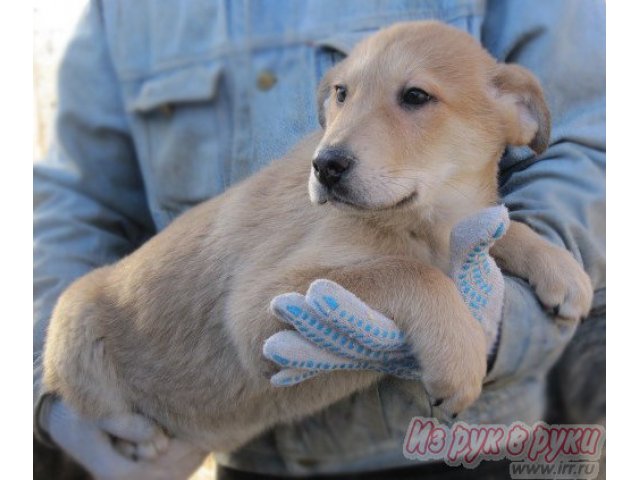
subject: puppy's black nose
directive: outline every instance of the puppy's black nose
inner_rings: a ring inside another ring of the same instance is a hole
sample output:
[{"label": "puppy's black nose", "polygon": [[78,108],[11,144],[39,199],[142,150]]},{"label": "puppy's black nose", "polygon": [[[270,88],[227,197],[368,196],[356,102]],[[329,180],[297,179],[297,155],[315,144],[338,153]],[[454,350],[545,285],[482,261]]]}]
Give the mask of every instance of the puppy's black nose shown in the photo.
[{"label": "puppy's black nose", "polygon": [[341,149],[326,149],[319,152],[312,163],[316,178],[326,187],[330,188],[337,183],[353,164],[353,157],[348,151]]}]

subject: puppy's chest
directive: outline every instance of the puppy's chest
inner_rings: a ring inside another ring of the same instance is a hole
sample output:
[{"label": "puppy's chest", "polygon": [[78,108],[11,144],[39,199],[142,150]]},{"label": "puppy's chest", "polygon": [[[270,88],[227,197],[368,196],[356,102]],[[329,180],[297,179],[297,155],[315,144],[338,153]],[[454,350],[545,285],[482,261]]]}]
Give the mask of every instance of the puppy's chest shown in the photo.
[{"label": "puppy's chest", "polygon": [[446,272],[449,264],[449,245],[448,238],[446,239],[430,236],[423,236],[412,231],[407,233],[405,242],[407,255],[427,264],[431,265]]},{"label": "puppy's chest", "polygon": [[398,256],[409,257],[423,263],[437,268],[446,273],[449,267],[449,234],[437,235],[423,229],[412,228],[408,228],[397,232],[386,246],[384,254]]}]

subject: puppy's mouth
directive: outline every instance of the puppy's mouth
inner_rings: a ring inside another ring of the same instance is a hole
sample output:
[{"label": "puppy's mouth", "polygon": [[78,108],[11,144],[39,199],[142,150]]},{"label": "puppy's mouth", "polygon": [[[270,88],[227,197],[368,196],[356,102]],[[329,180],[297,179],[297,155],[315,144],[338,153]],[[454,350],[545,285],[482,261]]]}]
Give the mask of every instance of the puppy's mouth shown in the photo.
[{"label": "puppy's mouth", "polygon": [[355,202],[348,198],[333,190],[332,190],[327,193],[327,200],[333,203],[343,204],[355,209],[365,211],[384,211],[397,209],[408,205],[414,202],[418,196],[417,191],[413,191],[409,194],[393,204],[389,205],[372,206]]}]

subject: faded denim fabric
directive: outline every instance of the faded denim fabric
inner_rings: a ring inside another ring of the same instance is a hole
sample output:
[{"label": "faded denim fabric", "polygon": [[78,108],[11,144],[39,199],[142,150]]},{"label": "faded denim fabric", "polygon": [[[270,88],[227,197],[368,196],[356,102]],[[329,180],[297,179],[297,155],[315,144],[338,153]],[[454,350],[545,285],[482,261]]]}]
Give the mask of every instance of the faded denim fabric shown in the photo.
[{"label": "faded denim fabric", "polygon": [[[596,306],[605,302],[605,76],[604,1],[592,0],[500,0],[314,0],[226,0],[160,1],[94,0],[88,7],[60,67],[59,102],[55,140],[47,157],[34,168],[34,401],[39,397],[40,359],[48,319],[58,295],[74,279],[96,267],[120,259],[191,206],[221,192],[283,154],[304,135],[317,128],[314,93],[321,76],[359,40],[384,26],[403,20],[438,19],[470,33],[501,61],[517,62],[532,70],[541,79],[553,116],[551,147],[537,158],[527,148],[509,148],[501,162],[501,191],[513,219],[524,221],[554,243],[567,247],[588,270],[597,293]],[[426,393],[419,383],[389,378],[379,384],[295,425],[281,426],[232,455],[220,456],[218,461],[235,468],[280,474],[354,471],[399,466],[410,462],[402,457],[402,439],[411,416],[431,414]],[[530,288],[522,281],[507,276],[503,326],[496,361],[480,400],[460,417],[467,422],[532,422],[542,417],[546,374],[574,333],[576,326],[555,322],[544,313]]]}]

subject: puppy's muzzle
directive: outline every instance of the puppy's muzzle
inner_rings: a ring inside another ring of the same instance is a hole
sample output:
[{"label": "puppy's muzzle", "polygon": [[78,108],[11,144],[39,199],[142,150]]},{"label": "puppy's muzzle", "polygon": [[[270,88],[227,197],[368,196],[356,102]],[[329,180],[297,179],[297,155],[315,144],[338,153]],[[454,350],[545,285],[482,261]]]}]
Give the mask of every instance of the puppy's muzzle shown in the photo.
[{"label": "puppy's muzzle", "polygon": [[312,163],[315,176],[322,185],[329,189],[339,182],[347,173],[352,167],[354,163],[354,157],[348,150],[337,148],[329,148],[322,150],[317,154]]}]

